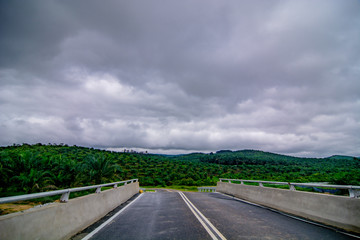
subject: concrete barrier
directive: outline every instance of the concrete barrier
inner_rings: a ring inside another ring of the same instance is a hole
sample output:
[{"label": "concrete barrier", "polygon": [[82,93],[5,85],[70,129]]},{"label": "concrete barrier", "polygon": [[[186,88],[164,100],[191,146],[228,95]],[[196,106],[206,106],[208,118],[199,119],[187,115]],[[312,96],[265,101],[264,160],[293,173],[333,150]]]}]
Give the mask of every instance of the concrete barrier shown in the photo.
[{"label": "concrete barrier", "polygon": [[75,234],[100,219],[112,210],[129,199],[134,195],[139,192],[139,182],[136,182],[108,190],[69,200],[67,203],[56,203],[38,208],[34,208],[26,211],[0,216],[0,239],[5,240],[9,239],[13,240],[40,239],[54,240],[61,239],[68,239]]},{"label": "concrete barrier", "polygon": [[325,224],[353,232],[360,233],[360,199],[341,196],[330,195],[281,189],[238,184],[219,182],[218,181],[216,191],[219,192],[229,194],[248,201],[284,212]]}]

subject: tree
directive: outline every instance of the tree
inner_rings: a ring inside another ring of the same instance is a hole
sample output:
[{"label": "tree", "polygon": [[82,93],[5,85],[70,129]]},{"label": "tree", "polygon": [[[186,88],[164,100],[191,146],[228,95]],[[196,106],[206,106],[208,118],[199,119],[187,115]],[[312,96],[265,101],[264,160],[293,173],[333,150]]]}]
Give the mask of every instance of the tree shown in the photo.
[{"label": "tree", "polygon": [[18,176],[13,177],[12,180],[16,182],[20,189],[27,193],[38,192],[42,190],[46,186],[51,184],[51,173],[48,171],[39,171],[35,169],[30,169],[30,172],[26,172],[22,173]]},{"label": "tree", "polygon": [[115,174],[118,169],[119,171],[119,166],[114,164],[109,160],[107,160],[105,156],[102,154],[98,154],[94,155],[89,155],[84,165],[84,173],[90,177],[91,181],[92,181],[96,184],[99,184],[108,180],[111,180]]}]

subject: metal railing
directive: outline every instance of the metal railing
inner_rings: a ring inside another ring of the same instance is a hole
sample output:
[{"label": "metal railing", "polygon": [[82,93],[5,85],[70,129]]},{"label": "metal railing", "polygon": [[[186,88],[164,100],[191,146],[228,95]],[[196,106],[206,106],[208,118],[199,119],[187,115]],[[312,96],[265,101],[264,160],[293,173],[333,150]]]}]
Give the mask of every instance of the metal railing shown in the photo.
[{"label": "metal railing", "polygon": [[123,184],[125,185],[129,183],[137,182],[139,180],[137,179],[130,179],[132,180],[128,180],[116,182],[97,185],[88,186],[75,188],[66,189],[53,191],[37,193],[23,195],[7,197],[0,198],[0,204],[26,200],[34,199],[52,196],[59,195],[61,194],[60,202],[67,202],[69,199],[70,193],[73,192],[86,191],[84,190],[96,189],[94,193],[99,193],[101,192],[101,188],[104,187],[113,186],[113,188],[117,188],[119,184]]},{"label": "metal railing", "polygon": [[198,191],[201,192],[216,192],[216,187],[198,187]]},{"label": "metal railing", "polygon": [[258,183],[259,187],[264,187],[263,183],[264,184],[283,185],[288,185],[290,190],[295,191],[296,191],[296,186],[299,187],[315,187],[324,188],[343,189],[347,189],[349,192],[349,197],[355,198],[359,198],[360,196],[360,186],[344,185],[330,185],[326,184],[310,183],[296,183],[286,182],[266,181],[253,180],[233,179],[229,179],[219,178],[220,182],[224,182],[226,181],[230,183],[233,182],[239,182],[244,185],[244,182],[251,183]]}]

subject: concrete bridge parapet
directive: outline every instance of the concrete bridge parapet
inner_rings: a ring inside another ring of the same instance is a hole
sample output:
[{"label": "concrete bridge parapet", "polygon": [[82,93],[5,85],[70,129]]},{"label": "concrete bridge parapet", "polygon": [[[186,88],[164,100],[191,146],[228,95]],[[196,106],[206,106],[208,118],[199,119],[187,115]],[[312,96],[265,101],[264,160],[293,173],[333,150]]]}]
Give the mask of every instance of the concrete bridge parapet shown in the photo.
[{"label": "concrete bridge parapet", "polygon": [[254,186],[242,184],[237,184],[226,182],[218,182],[217,184],[216,191],[227,194],[261,205],[294,215],[339,228],[358,233],[360,233],[360,199],[356,198],[316,193],[273,188],[268,187]]},{"label": "concrete bridge parapet", "polygon": [[139,192],[139,181],[131,182],[131,183],[104,191],[72,199],[65,203],[54,203],[42,207],[30,209],[26,211],[0,216],[0,239],[5,240],[22,239],[20,240],[40,239],[49,240],[68,239],[75,234],[100,219],[112,210],[129,199],[134,195]]}]

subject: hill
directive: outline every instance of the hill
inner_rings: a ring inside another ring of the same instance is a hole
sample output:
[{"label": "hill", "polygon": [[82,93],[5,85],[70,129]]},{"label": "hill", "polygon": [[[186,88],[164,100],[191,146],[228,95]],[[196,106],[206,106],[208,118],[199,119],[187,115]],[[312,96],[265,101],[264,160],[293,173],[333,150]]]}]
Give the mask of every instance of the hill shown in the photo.
[{"label": "hill", "polygon": [[326,159],[331,159],[346,160],[354,160],[355,158],[355,160],[358,158],[350,156],[338,155],[334,155],[329,157]]},{"label": "hill", "polygon": [[[173,157],[177,159],[188,160],[198,160],[198,161],[214,163],[228,165],[235,165],[254,162],[258,163],[262,162],[263,163],[271,162],[277,164],[283,161],[289,162],[304,161],[302,162],[311,161],[320,161],[322,158],[303,158],[284,155],[273,153],[256,150],[240,150],[236,151],[226,150],[221,150],[214,153],[207,154],[199,153],[195,153],[186,155],[176,156]],[[333,159],[339,159],[337,158],[330,158]]]}]

